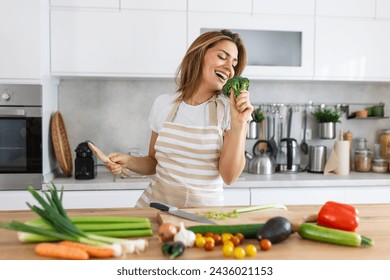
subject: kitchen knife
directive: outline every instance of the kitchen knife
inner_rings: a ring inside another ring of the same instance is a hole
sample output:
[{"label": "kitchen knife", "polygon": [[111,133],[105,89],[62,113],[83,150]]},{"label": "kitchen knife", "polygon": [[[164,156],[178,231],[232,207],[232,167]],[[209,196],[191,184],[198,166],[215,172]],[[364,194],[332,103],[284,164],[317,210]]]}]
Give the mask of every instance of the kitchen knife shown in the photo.
[{"label": "kitchen knife", "polygon": [[152,201],[149,206],[163,211],[175,216],[186,219],[194,221],[201,223],[213,224],[216,225],[216,223],[215,222],[202,217],[198,216],[194,214],[190,213],[180,210],[176,207],[165,204],[160,202]]}]

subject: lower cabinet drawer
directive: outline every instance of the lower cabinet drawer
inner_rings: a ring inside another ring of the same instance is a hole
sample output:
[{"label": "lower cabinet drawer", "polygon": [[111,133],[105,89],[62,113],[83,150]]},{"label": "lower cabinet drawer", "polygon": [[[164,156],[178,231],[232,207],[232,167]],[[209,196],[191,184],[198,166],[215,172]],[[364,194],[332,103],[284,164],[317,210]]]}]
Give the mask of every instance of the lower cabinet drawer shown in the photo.
[{"label": "lower cabinet drawer", "polygon": [[249,188],[237,189],[233,189],[225,188],[224,191],[224,205],[226,206],[245,205],[250,205],[250,192]]},{"label": "lower cabinet drawer", "polygon": [[327,188],[317,187],[306,188],[251,188],[251,204],[254,205],[277,203],[294,205],[297,204],[303,205],[316,204],[322,204],[329,200],[332,200],[340,202],[345,202],[345,192],[344,188]]},{"label": "lower cabinet drawer", "polygon": [[140,197],[144,190],[114,190],[112,191],[65,191],[63,198],[63,204],[66,209],[89,208],[119,208],[134,207],[139,197]]}]

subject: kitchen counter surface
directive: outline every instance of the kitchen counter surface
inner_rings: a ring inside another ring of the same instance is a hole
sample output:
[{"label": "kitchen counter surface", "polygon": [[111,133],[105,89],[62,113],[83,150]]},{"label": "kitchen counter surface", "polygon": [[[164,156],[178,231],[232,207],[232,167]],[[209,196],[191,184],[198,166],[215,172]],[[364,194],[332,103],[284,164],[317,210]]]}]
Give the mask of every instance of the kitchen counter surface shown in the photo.
[{"label": "kitchen counter surface", "polygon": [[[288,259],[305,260],[343,259],[348,260],[390,260],[390,204],[382,205],[357,205],[360,215],[360,223],[357,232],[374,240],[376,244],[372,247],[348,247],[311,241],[302,239],[297,233],[292,234],[290,238],[279,244],[275,244],[270,251],[258,251],[255,259],[284,260]],[[0,259],[5,260],[37,260],[46,258],[37,256],[34,252],[34,244],[23,244],[18,241],[16,232],[4,230],[0,229]],[[158,227],[157,216],[158,210],[149,208],[123,208],[119,209],[99,209],[67,210],[70,216],[84,215],[133,216],[147,217],[151,220],[154,233],[156,232]],[[138,255],[127,255],[123,259],[137,259],[141,260],[156,259],[167,259],[161,252],[161,246],[156,235],[147,238],[150,242],[147,251]],[[222,256],[221,247],[217,247],[214,251],[208,252],[198,248],[189,248],[185,252],[179,259],[227,259]],[[320,206],[316,205],[308,205],[300,206],[297,205],[293,206],[288,206],[288,214],[291,221],[299,221],[304,217],[310,214],[318,213]],[[0,222],[15,220],[23,222],[36,217],[34,213],[30,211],[0,211]],[[263,222],[265,215],[258,211],[259,222]],[[258,241],[247,239],[243,245],[251,243],[256,245]],[[226,211],[231,209],[225,208],[217,210]]]},{"label": "kitchen counter surface", "polygon": [[[285,187],[347,187],[370,186],[390,186],[390,173],[364,173],[352,172],[346,176],[339,176],[331,174],[327,175],[315,173],[303,172],[291,174],[277,173],[270,175],[257,175],[244,172],[235,183],[229,186],[224,186],[227,188],[254,188]],[[143,176],[135,175],[129,178],[123,178],[119,175],[112,175],[108,170],[103,167],[99,167],[97,178],[90,180],[77,180],[72,177],[57,177],[53,182],[58,186],[63,186],[65,190],[120,190],[145,189],[148,185],[150,181],[150,176]],[[43,184],[43,190],[46,190],[50,184]]]}]

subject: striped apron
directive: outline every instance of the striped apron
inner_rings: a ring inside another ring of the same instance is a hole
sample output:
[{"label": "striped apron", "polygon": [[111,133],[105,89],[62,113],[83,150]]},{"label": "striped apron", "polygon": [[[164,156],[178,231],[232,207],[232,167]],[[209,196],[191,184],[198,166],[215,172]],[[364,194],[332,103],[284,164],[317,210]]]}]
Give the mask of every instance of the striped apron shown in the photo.
[{"label": "striped apron", "polygon": [[223,138],[223,133],[221,128],[221,124],[224,113],[224,104],[214,96],[208,101],[209,111],[209,125],[205,127],[182,125],[184,124],[172,123],[181,102],[176,102],[163,125],[155,143],[156,157],[157,162],[156,173],[153,177],[150,184],[138,200],[136,206],[139,207],[148,207],[150,201],[158,201],[179,207],[214,206],[218,206],[223,205],[223,181],[218,171],[218,167]]}]

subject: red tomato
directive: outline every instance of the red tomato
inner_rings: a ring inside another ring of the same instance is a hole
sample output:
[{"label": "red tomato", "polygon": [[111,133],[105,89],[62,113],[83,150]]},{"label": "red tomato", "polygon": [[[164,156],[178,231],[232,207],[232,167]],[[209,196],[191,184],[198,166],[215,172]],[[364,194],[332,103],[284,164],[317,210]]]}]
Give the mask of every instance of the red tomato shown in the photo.
[{"label": "red tomato", "polygon": [[261,239],[259,243],[260,248],[265,251],[270,250],[272,246],[272,244],[270,240],[266,239]]}]

